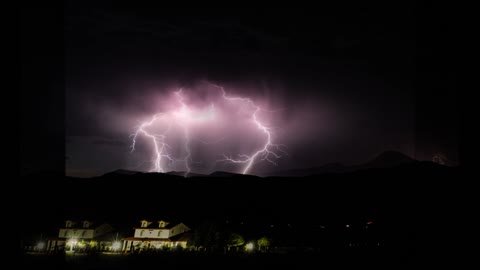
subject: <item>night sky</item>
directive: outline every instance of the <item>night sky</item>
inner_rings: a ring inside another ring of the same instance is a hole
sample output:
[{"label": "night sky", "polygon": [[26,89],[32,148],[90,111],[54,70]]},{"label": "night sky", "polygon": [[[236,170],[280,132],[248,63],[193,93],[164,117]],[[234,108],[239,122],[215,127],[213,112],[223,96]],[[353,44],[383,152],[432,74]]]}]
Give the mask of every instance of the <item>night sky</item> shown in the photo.
[{"label": "night sky", "polygon": [[[142,159],[149,159],[148,151],[130,154],[131,136],[139,122],[160,111],[159,104],[176,89],[183,88],[198,94],[210,83],[221,86],[232,95],[252,98],[270,109],[279,111],[273,118],[277,143],[286,144],[288,155],[276,160],[282,169],[318,166],[328,163],[358,164],[369,160],[385,150],[396,150],[418,159],[429,160],[436,154],[445,155],[452,166],[458,163],[458,113],[454,80],[447,55],[449,26],[446,22],[437,23],[436,6],[421,10],[410,4],[383,6],[330,6],[300,9],[249,8],[245,9],[170,9],[155,7],[121,6],[88,6],[77,2],[65,4],[63,29],[64,51],[65,166],[67,175],[92,176],[121,168],[146,170],[139,165]],[[251,173],[279,168],[261,163]],[[443,55],[441,62],[437,55]]]}]

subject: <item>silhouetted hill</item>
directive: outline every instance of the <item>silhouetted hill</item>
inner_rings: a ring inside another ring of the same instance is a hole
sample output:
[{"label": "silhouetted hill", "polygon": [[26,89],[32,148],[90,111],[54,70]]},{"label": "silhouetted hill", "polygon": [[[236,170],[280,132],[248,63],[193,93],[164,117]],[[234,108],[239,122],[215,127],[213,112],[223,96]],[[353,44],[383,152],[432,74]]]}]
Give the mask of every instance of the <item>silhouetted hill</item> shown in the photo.
[{"label": "silhouetted hill", "polygon": [[349,171],[350,168],[340,163],[331,163],[323,166],[306,168],[293,169],[284,171],[277,172],[273,172],[266,174],[269,176],[274,176],[295,177],[300,177],[314,175],[318,175],[328,173],[340,173]]},{"label": "silhouetted hill", "polygon": [[[300,177],[336,173],[344,173],[367,169],[378,168],[391,168],[412,163],[418,163],[418,161],[413,159],[402,153],[395,151],[385,151],[370,161],[361,165],[346,166],[340,163],[332,163],[316,167],[291,169],[289,170],[264,173],[260,175],[270,177],[278,176],[281,177]],[[145,174],[154,174],[156,178],[168,178],[168,176],[162,177],[162,175],[178,176],[183,177],[185,176],[185,171],[172,171],[164,173],[142,173],[142,172],[119,169],[94,178],[122,176],[122,177]],[[216,171],[208,175],[191,172],[187,175],[188,178],[196,178],[207,177],[205,178],[232,177],[258,177],[253,175],[246,175],[223,171]],[[28,177],[34,177],[39,174],[31,175]],[[52,174],[44,174],[48,176]],[[147,177],[151,178],[154,176],[149,176]]]},{"label": "silhouetted hill", "polygon": [[238,178],[255,178],[258,176],[250,175],[246,175],[242,174],[234,173],[223,171],[216,171],[208,175],[211,177],[224,177],[229,178],[233,177]]},{"label": "silhouetted hill", "polygon": [[[304,200],[321,208],[320,200],[327,203],[330,199],[338,203],[341,198],[352,202],[358,199],[362,201],[385,196],[389,199],[389,193],[403,191],[407,194],[421,192],[426,187],[432,190],[446,183],[454,182],[458,176],[458,168],[447,167],[431,162],[411,162],[388,168],[372,168],[340,173],[328,173],[303,177],[259,177],[223,172],[215,172],[208,176],[186,178],[182,176],[159,173],[133,173],[129,172],[125,174],[113,172],[97,177],[87,179],[70,177],[22,177],[19,181],[25,187],[23,199],[37,198],[44,203],[55,207],[83,207],[89,205],[86,210],[110,209],[113,204],[122,209],[134,207],[134,212],[160,208],[164,211],[179,211],[184,214],[202,205],[213,203],[213,208],[205,208],[211,210],[234,205],[242,205],[258,203],[259,206],[286,204],[283,212]],[[50,194],[68,194],[68,204],[63,203],[64,199],[57,201],[44,198]],[[168,203],[168,207],[159,207]],[[374,189],[381,191],[373,193]]]},{"label": "silhouetted hill", "polygon": [[167,172],[166,174],[178,176],[183,176],[184,178],[186,174],[188,178],[189,177],[204,177],[208,175],[196,173],[193,172],[189,172],[187,175],[185,171],[169,171],[171,172]]},{"label": "silhouetted hill", "polygon": [[[371,160],[363,164],[350,166],[346,166],[340,163],[332,163],[317,167],[292,169],[284,171],[271,172],[262,174],[265,177],[303,177],[328,174],[337,174],[350,173],[363,170],[372,169],[381,169],[392,168],[409,164],[419,167],[430,166],[443,166],[429,162],[420,162],[411,158],[404,154],[396,151],[386,151]],[[160,179],[177,179],[180,177],[184,178],[186,172],[180,171],[172,171],[165,173],[145,173],[119,169],[94,178],[108,178],[136,176],[139,178]],[[258,178],[258,176],[241,174],[223,171],[216,171],[208,175],[192,172],[188,173],[187,178],[205,178],[209,179],[228,178]],[[36,177],[37,174],[31,175],[28,177]]]},{"label": "silhouetted hill", "polygon": [[[305,222],[314,222],[322,220],[354,219],[360,217],[379,216],[387,218],[395,212],[401,217],[419,209],[425,198],[435,202],[440,206],[444,204],[439,196],[445,196],[459,180],[459,169],[445,166],[430,162],[403,162],[411,160],[398,155],[388,155],[373,160],[373,164],[386,164],[384,160],[397,164],[398,160],[403,161],[400,165],[387,168],[370,168],[339,173],[327,173],[303,177],[259,177],[223,172],[216,172],[208,176],[186,178],[182,176],[159,173],[112,172],[95,178],[54,177],[32,176],[19,178],[19,185],[25,187],[22,191],[21,198],[28,207],[21,213],[26,217],[44,222],[58,223],[73,214],[80,216],[84,215],[90,218],[137,222],[138,218],[167,215],[195,223],[207,217],[257,217],[288,219]],[[342,165],[332,165],[325,168],[342,168]]]},{"label": "silhouetted hill", "polygon": [[394,151],[385,151],[378,156],[372,160],[362,165],[356,167],[359,168],[389,168],[397,166],[404,164],[408,164],[410,163],[417,162],[417,161],[400,152]]},{"label": "silhouetted hill", "polygon": [[134,175],[139,173],[141,173],[137,171],[133,171],[121,169],[117,169],[117,170],[110,172],[107,173],[102,176],[119,175]]},{"label": "silhouetted hill", "polygon": [[350,166],[346,166],[340,163],[332,163],[317,167],[304,168],[294,169],[284,171],[267,173],[266,175],[271,176],[296,177],[300,177],[333,173],[341,173],[352,172],[365,169],[378,168],[390,168],[406,164],[417,162],[419,162],[407,156],[402,153],[395,151],[385,151],[370,161],[363,164]]}]

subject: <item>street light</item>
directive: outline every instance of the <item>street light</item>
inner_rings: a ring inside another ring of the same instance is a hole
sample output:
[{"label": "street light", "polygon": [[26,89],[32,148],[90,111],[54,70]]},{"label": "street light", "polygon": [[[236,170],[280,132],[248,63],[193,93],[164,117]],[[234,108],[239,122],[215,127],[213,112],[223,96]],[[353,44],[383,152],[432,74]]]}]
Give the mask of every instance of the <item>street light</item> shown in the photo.
[{"label": "street light", "polygon": [[112,245],[112,249],[115,251],[119,250],[121,246],[121,243],[119,241],[115,241]]},{"label": "street light", "polygon": [[112,250],[117,251],[121,248],[121,243],[122,242],[118,241],[118,231],[116,234],[115,240],[112,245]]},{"label": "street light", "polygon": [[254,248],[254,244],[253,243],[249,243],[245,245],[245,249],[248,251],[252,251]]},{"label": "street light", "polygon": [[68,243],[70,246],[70,251],[73,251],[73,247],[77,244],[77,240],[75,239],[70,239]]},{"label": "street light", "polygon": [[43,250],[45,247],[45,242],[38,242],[36,246],[37,250]]}]

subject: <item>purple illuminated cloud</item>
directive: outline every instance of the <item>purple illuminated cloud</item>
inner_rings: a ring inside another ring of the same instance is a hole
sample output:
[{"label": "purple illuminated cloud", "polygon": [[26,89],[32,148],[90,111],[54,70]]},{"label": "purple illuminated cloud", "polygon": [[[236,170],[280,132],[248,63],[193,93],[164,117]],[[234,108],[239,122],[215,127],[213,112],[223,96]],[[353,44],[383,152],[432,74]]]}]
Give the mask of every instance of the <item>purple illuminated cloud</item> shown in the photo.
[{"label": "purple illuminated cloud", "polygon": [[285,145],[275,143],[275,128],[268,123],[269,114],[275,113],[257,104],[255,100],[245,97],[239,97],[228,94],[223,87],[211,84],[207,84],[200,89],[191,90],[179,89],[163,99],[160,112],[155,114],[137,127],[132,139],[132,153],[141,140],[143,140],[152,157],[150,171],[157,172],[163,172],[183,170],[186,177],[193,170],[198,172],[202,168],[196,168],[196,164],[202,164],[198,167],[214,167],[219,163],[226,163],[230,164],[243,174],[248,174],[256,163],[264,161],[276,165],[275,160],[287,154],[285,150]]},{"label": "purple illuminated cloud", "polygon": [[[121,168],[131,170],[150,172],[162,172],[177,171],[207,174],[218,170],[239,173],[261,175],[268,172],[306,166],[316,162],[317,156],[323,154],[316,148],[323,142],[332,141],[333,132],[338,134],[338,114],[326,103],[299,95],[289,97],[281,86],[267,87],[255,83],[249,84],[216,84],[203,81],[186,86],[157,82],[146,85],[136,82],[120,87],[116,95],[103,98],[85,95],[74,98],[79,106],[76,112],[83,117],[75,123],[89,123],[91,133],[83,133],[82,138],[92,138],[88,140],[78,140],[67,146],[67,152],[73,157],[67,167],[71,170],[79,170],[86,166],[105,172]],[[129,142],[123,145],[99,144],[86,145],[86,142],[94,139]],[[95,163],[91,163],[92,155],[95,155]],[[312,158],[307,161],[304,157]]]}]

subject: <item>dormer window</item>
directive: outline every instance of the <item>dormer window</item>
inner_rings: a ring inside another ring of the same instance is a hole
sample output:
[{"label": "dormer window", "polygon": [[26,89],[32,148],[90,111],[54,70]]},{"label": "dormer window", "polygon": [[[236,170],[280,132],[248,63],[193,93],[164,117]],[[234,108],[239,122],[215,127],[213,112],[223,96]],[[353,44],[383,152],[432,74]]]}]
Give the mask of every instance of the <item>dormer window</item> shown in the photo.
[{"label": "dormer window", "polygon": [[142,221],[141,222],[141,226],[142,228],[149,227],[147,226],[151,223],[145,220],[144,220]]},{"label": "dormer window", "polygon": [[160,221],[159,222],[159,226],[160,228],[164,228],[170,223],[162,220]]},{"label": "dormer window", "polygon": [[64,227],[68,228],[71,228],[73,223],[71,223],[73,222],[69,220],[67,221],[66,222],[66,226]]},{"label": "dormer window", "polygon": [[89,228],[90,226],[90,222],[88,221],[83,221],[83,228]]}]

